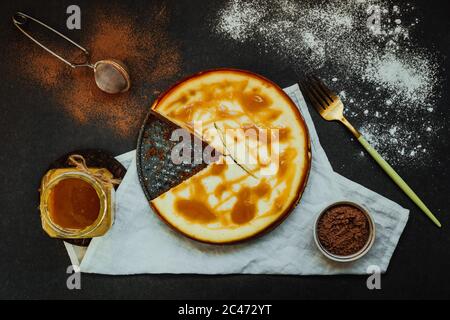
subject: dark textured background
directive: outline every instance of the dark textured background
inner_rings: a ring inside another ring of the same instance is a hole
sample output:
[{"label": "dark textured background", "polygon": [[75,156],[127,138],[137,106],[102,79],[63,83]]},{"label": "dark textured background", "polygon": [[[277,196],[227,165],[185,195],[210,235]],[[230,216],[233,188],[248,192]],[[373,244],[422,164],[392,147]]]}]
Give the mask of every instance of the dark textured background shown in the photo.
[{"label": "dark textured background", "polygon": [[[448,123],[436,145],[440,166],[398,168],[399,173],[405,178],[440,219],[444,227],[440,231],[402,194],[368,156],[354,163],[354,155],[360,147],[343,127],[321,121],[315,113],[311,112],[323,145],[335,170],[347,177],[364,185],[411,209],[410,218],[393,257],[387,274],[382,277],[382,291],[367,291],[364,276],[343,276],[321,277],[231,275],[227,276],[165,275],[143,275],[124,277],[115,277],[96,275],[82,275],[82,290],[70,291],[66,289],[66,269],[70,262],[62,243],[45,237],[40,227],[37,190],[42,174],[52,160],[70,150],[80,148],[104,148],[117,155],[135,147],[138,127],[134,136],[122,139],[110,134],[94,124],[80,127],[54,105],[47,95],[32,84],[21,81],[7,67],[10,47],[21,35],[13,28],[10,18],[15,11],[22,10],[38,17],[61,30],[65,30],[66,7],[74,1],[31,1],[19,0],[0,3],[0,72],[1,76],[0,89],[1,104],[0,121],[1,150],[0,155],[0,225],[1,231],[0,254],[0,298],[221,298],[437,298],[450,297],[449,201],[450,183],[449,174]],[[271,78],[281,86],[293,84],[297,78],[287,64],[270,55],[261,54],[255,47],[236,44],[214,36],[205,21],[224,3],[220,1],[168,1],[171,16],[170,35],[180,43],[183,61],[181,72],[175,76],[173,81],[197,71],[215,67],[234,67],[248,69]],[[444,1],[419,1],[417,5],[421,20],[418,32],[423,46],[437,50],[443,58],[442,68],[446,73],[443,85],[444,91],[436,112],[449,120],[449,84],[450,22]],[[146,1],[129,2],[123,8],[139,15]],[[91,20],[89,8],[96,5],[96,1],[78,1],[84,15]],[[154,85],[154,90],[163,90],[167,84]],[[76,39],[80,31],[65,32]]]}]

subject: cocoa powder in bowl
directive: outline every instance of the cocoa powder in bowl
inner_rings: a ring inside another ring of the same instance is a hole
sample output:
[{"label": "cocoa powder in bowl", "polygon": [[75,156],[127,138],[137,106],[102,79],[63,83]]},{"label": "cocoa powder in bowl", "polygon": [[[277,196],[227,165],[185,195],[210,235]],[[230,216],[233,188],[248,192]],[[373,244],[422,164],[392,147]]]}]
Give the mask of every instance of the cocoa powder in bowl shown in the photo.
[{"label": "cocoa powder in bowl", "polygon": [[316,228],[316,236],[322,247],[328,252],[334,255],[341,256],[349,256],[358,252],[364,248],[370,239],[371,233],[371,228],[369,219],[365,213],[359,208],[350,204],[337,204],[330,207],[319,217]]}]

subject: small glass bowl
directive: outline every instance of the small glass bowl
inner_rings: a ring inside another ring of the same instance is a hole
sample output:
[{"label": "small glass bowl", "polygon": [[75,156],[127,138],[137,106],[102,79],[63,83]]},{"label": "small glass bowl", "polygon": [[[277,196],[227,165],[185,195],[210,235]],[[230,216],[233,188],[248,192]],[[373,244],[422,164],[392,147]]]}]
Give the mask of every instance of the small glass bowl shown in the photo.
[{"label": "small glass bowl", "polygon": [[[362,257],[370,250],[373,245],[375,238],[375,224],[372,218],[367,209],[360,205],[350,201],[339,201],[329,205],[320,212],[315,220],[313,231],[313,234],[315,242],[320,251],[328,258],[334,261],[339,262],[349,262],[354,261]],[[369,237],[366,244],[357,252],[353,254],[345,256],[337,255],[330,252],[325,249],[320,242],[318,235],[318,224],[322,216],[327,210],[331,208],[340,205],[347,205],[355,207],[363,212],[367,218],[369,223]]]}]

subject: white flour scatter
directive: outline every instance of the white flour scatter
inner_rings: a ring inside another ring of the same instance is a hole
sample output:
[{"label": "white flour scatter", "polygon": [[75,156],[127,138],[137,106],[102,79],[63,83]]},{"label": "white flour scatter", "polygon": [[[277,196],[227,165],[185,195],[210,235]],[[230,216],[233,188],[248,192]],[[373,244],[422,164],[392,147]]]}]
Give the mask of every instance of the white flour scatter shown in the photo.
[{"label": "white flour scatter", "polygon": [[438,63],[441,57],[435,51],[420,47],[413,31],[421,24],[414,7],[404,2],[393,3],[393,0],[347,0],[328,2],[317,1],[301,2],[293,0],[260,0],[246,1],[232,0],[225,3],[211,22],[214,32],[220,36],[238,43],[255,43],[263,53],[278,57],[280,63],[288,64],[299,74],[313,72],[323,78],[325,82],[338,92],[346,107],[346,116],[359,127],[366,138],[391,164],[401,166],[433,165],[433,143],[439,140],[439,133],[445,122],[435,110],[441,88],[441,70]]},{"label": "white flour scatter", "polygon": [[369,63],[365,71],[364,80],[380,84],[385,88],[394,93],[390,95],[389,104],[396,103],[400,103],[404,102],[405,105],[412,107],[426,107],[428,101],[433,100],[433,89],[436,84],[436,80],[435,67],[424,57],[419,57],[412,54],[408,55],[404,55],[400,58],[390,52],[384,56],[376,57]]},{"label": "white flour scatter", "polygon": [[257,6],[254,6],[254,3],[250,3],[235,1],[233,1],[227,9],[227,14],[222,17],[217,28],[223,32],[228,34],[232,38],[239,41],[242,41],[250,37],[255,30],[251,30],[256,28],[264,13],[259,12]]}]

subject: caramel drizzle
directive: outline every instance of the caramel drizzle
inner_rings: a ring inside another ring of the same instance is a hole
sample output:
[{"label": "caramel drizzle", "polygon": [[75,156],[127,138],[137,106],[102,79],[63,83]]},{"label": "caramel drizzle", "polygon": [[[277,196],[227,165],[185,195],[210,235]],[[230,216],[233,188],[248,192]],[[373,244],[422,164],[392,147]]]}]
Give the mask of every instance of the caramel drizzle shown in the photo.
[{"label": "caramel drizzle", "polygon": [[[290,166],[290,161],[295,158],[294,149],[286,149],[280,158],[280,165],[279,172],[281,175],[276,183],[272,186],[263,179],[261,181],[256,187],[244,187],[235,193],[232,189],[232,186],[246,179],[246,176],[242,176],[226,182],[227,187],[225,190],[231,194],[224,198],[220,196],[216,195],[220,202],[212,206],[208,205],[208,194],[202,184],[202,176],[195,177],[195,181],[188,186],[191,190],[191,195],[195,195],[196,198],[200,198],[200,200],[195,200],[203,203],[216,218],[220,222],[220,226],[209,225],[209,223],[215,222],[211,220],[204,226],[211,230],[217,230],[221,229],[225,226],[228,228],[238,228],[243,224],[252,221],[258,220],[269,217],[275,214],[284,206],[285,202],[284,198],[289,194],[282,193],[275,197],[272,206],[266,213],[252,217],[249,221],[244,221],[244,223],[237,223],[232,217],[233,210],[226,209],[222,210],[219,209],[223,204],[232,199],[239,196],[243,191],[243,189],[248,189],[250,194],[250,198],[255,194],[260,197],[268,197],[270,194],[269,190],[273,190],[280,186],[281,183],[286,183],[286,187],[284,189],[290,190],[292,179],[281,179],[286,176],[288,168],[285,166]],[[262,196],[259,189],[262,184],[267,184],[267,187],[271,187]],[[189,220],[199,222],[203,219],[191,219],[182,212],[180,213]],[[214,166],[219,165],[214,163],[210,170],[214,170]],[[224,183],[217,185],[216,189],[222,185]],[[220,171],[219,175],[223,175],[223,171]],[[240,204],[236,203],[232,206],[234,207]],[[180,200],[189,200],[189,198],[185,199],[177,199]],[[177,188],[173,191],[178,193]]]},{"label": "caramel drizzle", "polygon": [[[203,101],[195,102],[185,106],[178,112],[174,110],[169,112],[169,115],[180,121],[185,123],[188,127],[193,128],[189,125],[192,121],[193,115],[193,107],[199,107],[202,109],[207,106],[210,107],[212,102],[221,103],[217,96],[210,93],[221,86],[212,85],[202,86],[201,90],[206,88],[207,97]],[[226,118],[230,120],[240,117],[247,116],[255,126],[257,122],[264,128],[271,127],[265,125],[261,118],[257,117],[260,121],[255,121],[253,115],[263,109],[258,109],[256,104],[267,102],[260,95],[256,95],[252,98],[256,100],[247,108],[243,106],[243,110],[239,112],[230,113],[226,110],[222,110],[220,105],[216,109],[219,119]],[[221,196],[215,195],[219,199],[219,203],[211,207],[208,203],[207,194],[196,192],[192,193],[203,198],[206,196],[205,202],[211,211],[223,226],[230,217],[224,217],[232,214],[232,210],[223,210],[217,209],[222,205],[234,197],[238,197],[241,191],[233,192],[231,187],[226,188],[231,194],[223,200]],[[293,148],[287,148],[280,158],[278,177],[277,181],[271,189],[275,189],[284,182],[287,186],[283,189],[289,190],[292,183],[292,179],[284,179],[287,173],[288,167],[292,167],[290,162],[297,155],[292,153]],[[223,155],[230,157],[232,161],[250,176],[255,179],[259,179],[251,170],[236,160],[232,155],[225,141],[223,132],[216,123],[217,119],[205,120],[202,123],[207,125],[212,123],[219,134],[219,137],[224,148],[229,153]],[[248,222],[273,215],[283,207],[285,202],[284,198],[290,193],[283,193],[275,196],[274,202],[271,208],[264,214],[251,218]],[[226,84],[235,88],[233,92],[225,92],[226,96],[222,97],[231,100],[237,99],[243,104],[243,99],[248,99],[250,98],[240,93],[236,96],[236,85],[233,83]],[[281,113],[281,111],[271,109],[266,120],[275,120]],[[231,186],[245,179],[245,177],[241,177],[225,183],[229,186]],[[172,106],[177,103],[187,103],[187,97],[182,97],[173,103]],[[249,83],[243,84],[237,83],[242,92]],[[289,134],[288,127],[280,130],[288,130],[284,132],[284,139],[288,138]],[[208,229],[220,229],[220,227],[208,225]],[[242,224],[236,224],[228,227],[237,228]],[[195,185],[201,183],[201,177],[200,180],[195,182]],[[252,188],[242,187],[249,189],[258,188],[258,185]],[[284,140],[280,135],[280,141]],[[204,103],[208,100],[208,104]],[[203,136],[202,132],[199,136]],[[249,111],[252,111],[250,116]]]}]

